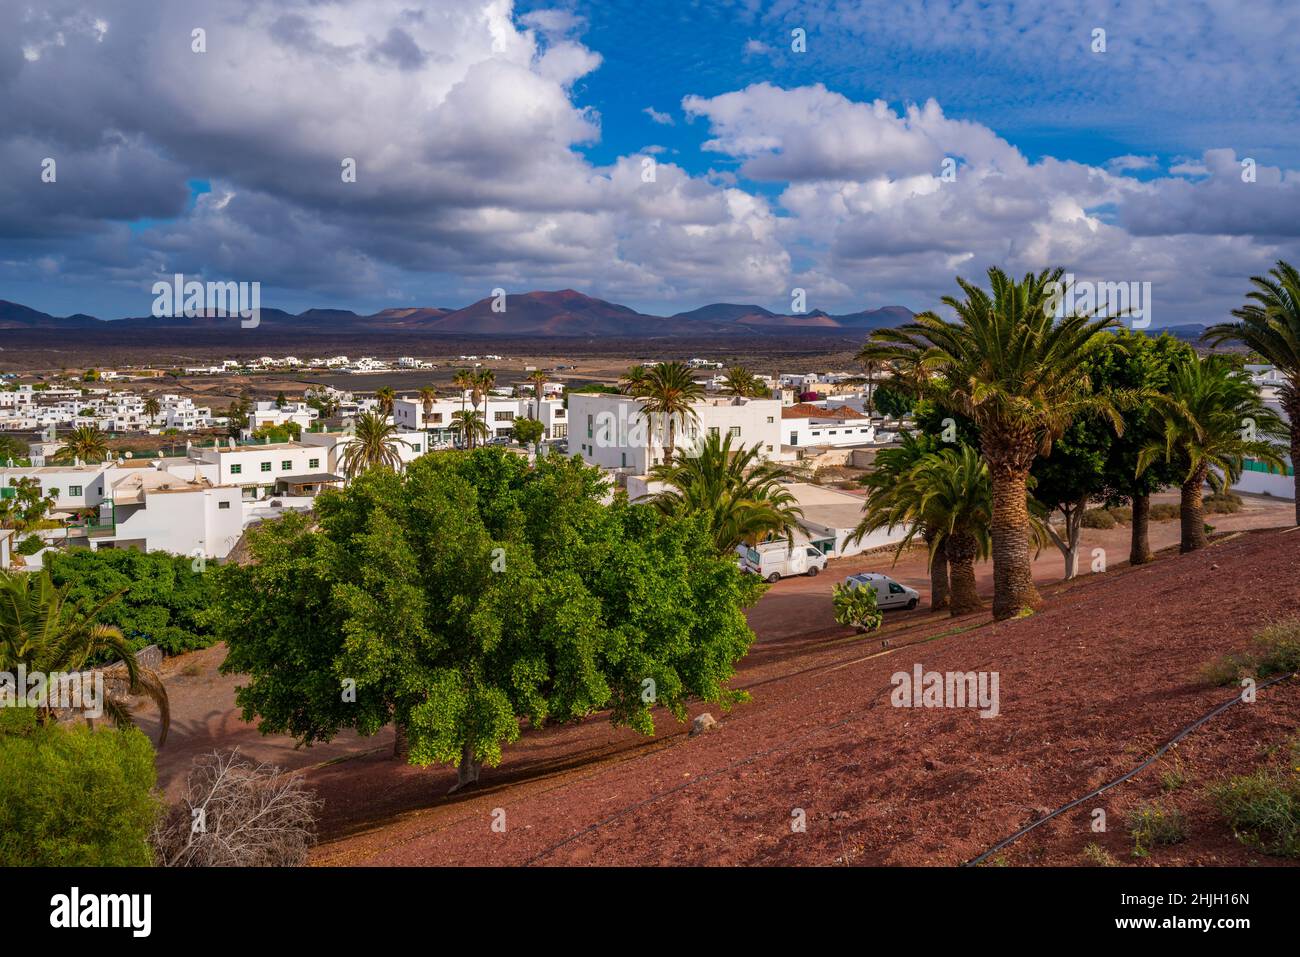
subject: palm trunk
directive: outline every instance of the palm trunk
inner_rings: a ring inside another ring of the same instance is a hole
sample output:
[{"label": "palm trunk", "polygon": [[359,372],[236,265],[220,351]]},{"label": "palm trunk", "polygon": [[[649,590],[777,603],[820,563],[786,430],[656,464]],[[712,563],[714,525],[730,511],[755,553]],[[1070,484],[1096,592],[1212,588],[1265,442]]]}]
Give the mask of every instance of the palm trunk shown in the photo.
[{"label": "palm trunk", "polygon": [[1295,498],[1295,512],[1296,524],[1300,526],[1300,466],[1300,421],[1300,396],[1296,396],[1287,403],[1287,412],[1289,419],[1290,458],[1293,471],[1293,494]]},{"label": "palm trunk", "polygon": [[1181,486],[1181,534],[1180,553],[1186,553],[1208,546],[1208,539],[1205,529],[1202,498],[1206,469],[1202,467],[1196,470],[1192,477]]},{"label": "palm trunk", "polygon": [[1138,565],[1150,562],[1153,557],[1149,544],[1150,494],[1133,494],[1132,502],[1130,565]]},{"label": "palm trunk", "polygon": [[950,615],[954,617],[980,610],[983,606],[977,592],[974,565],[977,553],[977,543],[973,536],[966,533],[959,533],[948,536],[944,546],[950,571],[952,588]]},{"label": "palm trunk", "polygon": [[[930,566],[931,588],[931,611],[938,611],[949,607],[951,602],[949,570],[948,558],[945,548],[941,547],[934,551]],[[928,547],[932,545],[936,533],[927,530],[923,537]]]},{"label": "palm trunk", "polygon": [[1005,468],[991,469],[993,505],[991,527],[994,586],[993,615],[996,621],[1012,618],[1027,610],[1036,609],[1042,602],[1033,581],[1030,553],[1030,527],[1027,503],[1027,486],[1028,468]]}]

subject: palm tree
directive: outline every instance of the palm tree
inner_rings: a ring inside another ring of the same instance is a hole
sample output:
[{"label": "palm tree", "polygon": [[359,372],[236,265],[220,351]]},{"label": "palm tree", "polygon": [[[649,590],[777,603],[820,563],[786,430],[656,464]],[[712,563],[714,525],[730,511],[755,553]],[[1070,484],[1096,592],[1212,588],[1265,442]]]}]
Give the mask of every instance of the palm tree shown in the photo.
[{"label": "palm tree", "polygon": [[1018,283],[996,267],[988,269],[991,293],[958,278],[965,299],[945,296],[941,301],[955,311],[959,320],[952,324],[927,311],[900,328],[875,330],[858,357],[895,362],[910,370],[905,380],[914,383],[919,394],[972,419],[979,429],[981,448],[990,470],[993,490],[992,551],[994,566],[994,618],[1005,619],[1038,606],[1041,600],[1033,583],[1030,554],[1031,525],[1027,494],[1029,471],[1037,454],[1050,454],[1052,444],[1079,414],[1098,414],[1110,419],[1117,432],[1123,425],[1110,396],[1093,394],[1088,376],[1079,372],[1080,362],[1103,344],[1106,331],[1118,323],[1115,319],[1075,314],[1056,321],[1052,313],[1061,289],[1062,269],[1027,275]]},{"label": "palm tree", "polygon": [[489,436],[489,430],[487,424],[482,415],[477,409],[463,409],[452,414],[452,428],[459,433],[464,440],[467,448],[472,449],[476,447],[478,440],[486,440]]},{"label": "palm tree", "polygon": [[951,578],[951,613],[953,617],[978,610],[983,607],[977,592],[974,565],[977,558],[987,558],[991,544],[989,530],[992,514],[992,490],[987,463],[974,448],[962,444],[960,451],[950,448],[925,456],[910,473],[908,484],[916,498],[917,513],[928,527],[936,532],[930,548],[932,558],[941,547],[946,556]]},{"label": "palm tree", "polygon": [[723,439],[710,433],[698,456],[683,456],[654,467],[650,474],[652,480],[661,482],[667,487],[652,498],[651,503],[665,515],[680,517],[698,514],[705,515],[719,553],[729,553],[742,543],[752,545],[774,536],[785,536],[790,542],[802,512],[794,496],[783,483],[792,476],[783,466],[761,459],[761,445],[733,447],[730,433]]},{"label": "palm tree", "polygon": [[419,397],[422,405],[423,417],[423,425],[427,429],[432,413],[432,409],[437,396],[437,389],[431,386],[427,386],[419,390]]},{"label": "palm tree", "polygon": [[649,372],[649,368],[643,364],[634,364],[619,379],[628,395],[637,396],[641,394]]},{"label": "palm tree", "polygon": [[356,419],[353,439],[345,447],[340,463],[345,475],[350,479],[367,470],[380,467],[398,470],[402,464],[398,446],[408,444],[397,437],[397,427],[380,414],[368,412]]},{"label": "palm tree", "polygon": [[875,376],[884,364],[877,359],[870,355],[864,355],[861,350],[857,357],[864,367],[866,375],[867,392],[866,409],[868,416],[874,413],[874,382]]},{"label": "palm tree", "polygon": [[75,458],[87,463],[103,461],[109,453],[107,435],[95,425],[75,427],[63,440],[63,445],[57,454],[58,459]]},{"label": "palm tree", "polygon": [[392,416],[396,397],[395,391],[389,387],[380,388],[376,393],[376,399],[378,400],[380,413],[385,418]]},{"label": "palm tree", "polygon": [[1246,374],[1234,370],[1225,356],[1212,355],[1203,360],[1194,358],[1183,361],[1173,370],[1167,388],[1151,397],[1162,424],[1162,438],[1150,442],[1139,454],[1136,474],[1140,475],[1158,456],[1185,465],[1187,470],[1181,486],[1181,552],[1186,553],[1208,545],[1203,513],[1202,491],[1207,479],[1215,491],[1222,491],[1239,479],[1245,458],[1254,458],[1282,471],[1286,467],[1278,447],[1267,438],[1280,438],[1288,434],[1282,419],[1261,401],[1258,390]]},{"label": "palm tree", "polygon": [[[857,542],[872,532],[913,525],[925,543],[930,556],[931,610],[937,611],[949,607],[951,599],[949,571],[946,554],[938,537],[938,528],[930,525],[915,510],[915,501],[910,498],[905,479],[922,459],[936,448],[937,443],[930,437],[903,431],[900,447],[881,449],[876,455],[871,470],[861,482],[869,490],[863,517],[850,537],[849,542]],[[895,555],[896,564],[901,548]]]},{"label": "palm tree", "polygon": [[648,370],[641,386],[642,410],[643,414],[666,423],[666,435],[664,464],[671,464],[674,451],[677,421],[699,421],[692,404],[703,397],[703,388],[692,379],[689,367],[679,362],[658,363]]},{"label": "palm tree", "polygon": [[466,404],[466,392],[470,389],[474,379],[474,373],[468,369],[459,369],[455,374],[453,378],[453,383],[457,389],[461,391],[462,405],[462,414],[465,410]]},{"label": "palm tree", "polygon": [[486,428],[488,409],[486,399],[495,383],[495,374],[492,370],[484,368],[476,371],[473,375],[471,381],[471,388],[472,392],[471,399],[472,405],[476,411],[480,402],[484,403],[483,417],[484,427]]},{"label": "palm tree", "polygon": [[536,369],[527,377],[527,381],[531,383],[533,388],[534,406],[534,418],[541,420],[540,404],[544,397],[544,389],[546,382],[546,375],[544,371]]},{"label": "palm tree", "polygon": [[728,369],[722,385],[722,391],[726,394],[742,397],[753,397],[757,395],[760,388],[757,378],[750,372],[742,366],[737,365]]},{"label": "palm tree", "polygon": [[[21,665],[29,673],[103,673],[103,668],[87,668],[87,663],[109,654],[121,660],[126,673],[126,689],[129,695],[146,695],[158,705],[160,719],[159,747],[165,742],[170,722],[169,699],[159,673],[139,663],[119,628],[96,622],[101,612],[124,592],[116,592],[93,607],[67,601],[68,586],[56,588],[47,570],[36,574],[12,574],[0,571],[0,672],[14,673]],[[132,725],[131,709],[108,682],[102,709],[119,728]],[[38,711],[39,721],[49,721],[53,712],[48,700]]]},{"label": "palm tree", "polygon": [[1294,471],[1295,507],[1296,522],[1300,525],[1300,271],[1286,261],[1278,261],[1267,277],[1253,276],[1250,281],[1256,288],[1246,295],[1252,302],[1232,312],[1241,322],[1216,324],[1207,330],[1202,338],[1216,345],[1229,339],[1246,345],[1278,369],[1286,377],[1287,383],[1279,390],[1289,423],[1290,460]]},{"label": "palm tree", "polygon": [[154,396],[150,396],[144,400],[143,407],[143,411],[149,418],[151,424],[155,422],[157,417],[161,411],[161,405],[158,399]]}]

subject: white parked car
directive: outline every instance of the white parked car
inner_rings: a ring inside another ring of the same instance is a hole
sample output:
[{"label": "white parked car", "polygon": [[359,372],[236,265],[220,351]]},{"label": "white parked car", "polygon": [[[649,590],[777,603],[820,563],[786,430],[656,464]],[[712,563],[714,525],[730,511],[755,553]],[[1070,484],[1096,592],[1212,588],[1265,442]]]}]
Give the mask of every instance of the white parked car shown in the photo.
[{"label": "white parked car", "polygon": [[767,542],[755,548],[743,545],[737,547],[740,557],[740,566],[742,570],[755,574],[771,583],[775,583],[782,577],[797,575],[815,576],[826,566],[827,556],[814,546],[798,545],[791,548],[784,542]]},{"label": "white parked car", "polygon": [[882,574],[865,572],[848,576],[844,583],[850,587],[870,587],[874,589],[878,608],[882,610],[898,608],[914,609],[919,601],[919,594],[916,590],[901,584]]}]

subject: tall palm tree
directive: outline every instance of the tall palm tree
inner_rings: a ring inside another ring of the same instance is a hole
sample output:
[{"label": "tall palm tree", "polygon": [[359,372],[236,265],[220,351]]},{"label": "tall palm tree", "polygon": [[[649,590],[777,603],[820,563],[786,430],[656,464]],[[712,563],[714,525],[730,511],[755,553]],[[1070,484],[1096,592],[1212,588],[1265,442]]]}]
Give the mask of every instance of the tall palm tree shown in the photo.
[{"label": "tall palm tree", "polygon": [[107,435],[95,425],[77,426],[64,438],[62,447],[57,454],[59,459],[76,458],[86,463],[103,461],[109,452]]},{"label": "tall palm tree", "polygon": [[628,395],[639,396],[641,393],[649,373],[649,367],[643,364],[634,364],[620,377],[620,381]]},{"label": "tall palm tree", "polygon": [[456,371],[453,378],[453,383],[460,392],[462,400],[462,414],[465,410],[466,406],[466,394],[473,384],[474,374],[470,369],[461,369]]},{"label": "tall palm tree", "polygon": [[541,416],[540,409],[541,402],[544,397],[544,389],[547,379],[545,372],[540,369],[536,369],[527,377],[527,381],[531,383],[533,389],[534,409],[534,418],[540,420]]},{"label": "tall palm tree", "polygon": [[[94,606],[67,601],[68,586],[57,588],[45,569],[36,574],[12,574],[0,571],[0,672],[14,673],[20,665],[29,673],[103,673],[103,668],[87,668],[87,663],[107,654],[121,659],[126,673],[126,690],[129,695],[146,695],[158,705],[160,719],[159,746],[165,742],[170,724],[169,698],[159,673],[139,663],[120,629],[96,621],[104,608],[122,595],[120,590]],[[119,728],[132,725],[131,711],[122,696],[108,681],[102,709]],[[48,701],[37,714],[43,723],[53,715]]]},{"label": "tall palm tree", "polygon": [[1280,259],[1267,277],[1253,276],[1250,281],[1256,288],[1246,295],[1251,302],[1231,313],[1241,321],[1216,324],[1207,330],[1202,338],[1214,344],[1230,340],[1245,344],[1278,369],[1286,378],[1286,384],[1279,390],[1289,423],[1290,458],[1294,472],[1295,520],[1300,525],[1300,270]]},{"label": "tall palm tree", "polygon": [[1162,438],[1152,441],[1139,453],[1137,471],[1139,475],[1159,456],[1187,467],[1181,487],[1181,531],[1180,552],[1187,553],[1208,545],[1204,520],[1202,494],[1207,479],[1213,489],[1220,492],[1239,479],[1245,457],[1254,458],[1282,471],[1286,465],[1278,446],[1268,439],[1287,436],[1287,429],[1279,416],[1261,402],[1258,389],[1246,374],[1234,370],[1225,356],[1212,355],[1203,360],[1194,358],[1183,361],[1173,371],[1167,388],[1151,397],[1162,424]]},{"label": "tall palm tree", "polygon": [[642,413],[664,424],[666,434],[664,464],[672,464],[677,422],[699,421],[692,404],[702,398],[704,393],[703,387],[694,381],[689,367],[679,362],[664,362],[651,367],[647,372],[639,394],[642,399]]},{"label": "tall palm tree", "polygon": [[874,383],[875,377],[884,364],[872,355],[863,355],[861,350],[857,357],[864,367],[866,375],[867,385],[866,411],[869,416],[874,413]]},{"label": "tall palm tree", "polygon": [[738,365],[728,369],[723,381],[722,390],[725,394],[743,397],[755,397],[761,388],[755,375],[742,366]]},{"label": "tall palm tree", "polygon": [[479,440],[486,440],[489,436],[489,430],[487,424],[482,415],[477,409],[463,409],[452,414],[452,428],[460,434],[465,443],[465,447],[471,449],[475,448]]},{"label": "tall palm tree", "polygon": [[376,399],[378,400],[380,413],[385,418],[392,416],[396,397],[395,391],[389,387],[380,388],[376,393]]},{"label": "tall palm tree", "polygon": [[402,466],[399,446],[408,444],[397,436],[397,427],[380,414],[368,412],[357,418],[353,438],[345,447],[339,464],[349,480],[370,469],[382,467],[397,470]]},{"label": "tall palm tree", "polygon": [[155,422],[158,416],[161,412],[161,405],[158,399],[153,396],[149,396],[144,400],[143,407],[144,414],[149,418],[151,424]]},{"label": "tall palm tree", "polygon": [[900,328],[875,330],[858,357],[895,362],[911,369],[906,379],[915,383],[920,394],[972,419],[980,430],[981,448],[990,469],[993,491],[992,550],[994,565],[994,618],[1005,619],[1038,606],[1041,600],[1033,583],[1030,554],[1031,525],[1027,494],[1029,472],[1036,456],[1050,454],[1052,444],[1079,414],[1098,414],[1107,417],[1118,432],[1123,424],[1109,395],[1093,395],[1089,378],[1079,373],[1080,362],[1100,346],[1117,319],[1075,314],[1056,321],[1053,314],[1064,270],[1058,269],[1027,275],[1019,283],[996,267],[988,269],[991,293],[958,278],[964,297],[943,296],[942,302],[957,313],[957,322],[948,322],[927,311]]},{"label": "tall palm tree", "polygon": [[476,411],[479,403],[483,401],[483,420],[486,427],[488,410],[487,397],[495,384],[495,373],[490,369],[484,368],[476,371],[473,375],[471,382],[472,395],[470,400]]},{"label": "tall palm tree", "polygon": [[434,403],[437,397],[437,389],[431,386],[427,386],[419,390],[419,397],[422,405],[423,417],[423,425],[427,430],[429,421],[431,417]]},{"label": "tall palm tree", "polygon": [[699,456],[683,456],[654,467],[649,474],[653,480],[664,483],[666,488],[652,498],[652,504],[666,515],[681,517],[686,515],[705,514],[719,553],[731,552],[742,543],[752,545],[774,536],[785,536],[790,542],[802,511],[783,481],[790,478],[790,472],[783,466],[761,459],[761,445],[733,447],[730,433],[723,439],[711,434],[705,441]]},{"label": "tall palm tree", "polygon": [[[946,553],[941,545],[938,528],[927,523],[924,516],[917,514],[915,499],[910,496],[906,478],[923,458],[937,448],[937,441],[928,436],[903,431],[899,447],[881,449],[876,455],[871,470],[861,481],[868,491],[863,517],[848,540],[855,542],[876,531],[913,526],[926,545],[930,558],[931,597],[930,610],[940,610],[949,607],[951,600],[950,577]],[[895,563],[900,553],[900,549],[895,555]]]}]

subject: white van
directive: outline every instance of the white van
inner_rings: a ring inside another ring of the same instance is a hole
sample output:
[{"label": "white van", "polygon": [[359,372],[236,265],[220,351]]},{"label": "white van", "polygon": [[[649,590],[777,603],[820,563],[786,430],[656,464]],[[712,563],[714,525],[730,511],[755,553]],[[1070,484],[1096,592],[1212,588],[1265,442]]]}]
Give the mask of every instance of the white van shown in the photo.
[{"label": "white van", "polygon": [[826,566],[827,556],[814,546],[796,545],[792,548],[783,541],[764,543],[756,547],[741,545],[736,549],[740,554],[740,566],[742,570],[760,576],[772,584],[783,577],[797,575],[815,576]]},{"label": "white van", "polygon": [[915,609],[919,600],[919,593],[915,590],[896,582],[887,576],[882,574],[864,572],[846,577],[845,584],[850,587],[872,587],[876,595],[877,607],[882,610],[897,608]]}]

